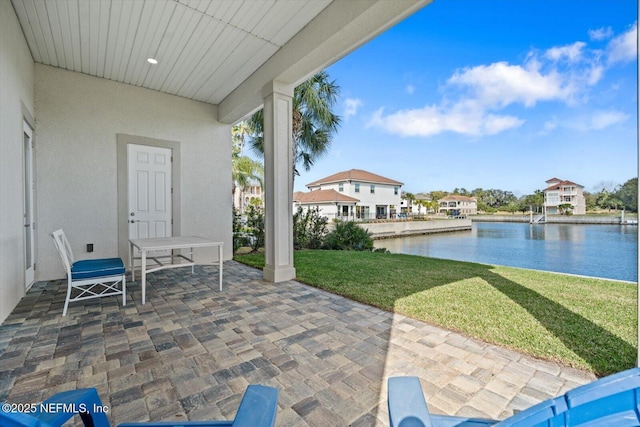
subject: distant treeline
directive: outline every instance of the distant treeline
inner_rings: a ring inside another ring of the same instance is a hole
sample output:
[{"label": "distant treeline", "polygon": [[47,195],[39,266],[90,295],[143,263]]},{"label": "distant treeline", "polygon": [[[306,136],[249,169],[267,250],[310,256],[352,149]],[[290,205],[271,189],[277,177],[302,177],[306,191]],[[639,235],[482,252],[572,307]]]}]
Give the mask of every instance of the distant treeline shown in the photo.
[{"label": "distant treeline", "polygon": [[[455,188],[452,192],[444,191],[433,191],[410,196],[413,200],[430,199],[436,201],[448,195],[459,195],[477,198],[478,211],[487,212],[506,211],[514,213],[519,211],[528,212],[531,208],[535,212],[541,212],[544,201],[544,194],[542,190],[537,190],[532,194],[525,195],[518,198],[513,192],[497,189],[487,189],[477,188],[470,191],[464,188]],[[616,185],[612,183],[602,182],[596,186],[597,190],[592,192],[583,191],[587,211],[604,210],[619,210],[623,208],[630,212],[637,212],[638,202],[638,178],[633,178],[620,185]]]}]

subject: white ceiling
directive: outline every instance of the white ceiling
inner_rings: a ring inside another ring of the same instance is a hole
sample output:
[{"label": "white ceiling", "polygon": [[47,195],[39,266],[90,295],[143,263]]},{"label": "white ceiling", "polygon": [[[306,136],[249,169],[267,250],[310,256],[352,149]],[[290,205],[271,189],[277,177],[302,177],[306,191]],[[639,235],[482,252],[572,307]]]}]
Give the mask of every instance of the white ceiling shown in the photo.
[{"label": "white ceiling", "polygon": [[[224,100],[260,69],[272,62],[262,78],[254,78],[250,96],[244,91],[237,96],[252,99],[245,107],[234,108],[241,100],[226,108],[234,119],[256,107],[254,92],[269,80],[287,72],[290,84],[328,65],[425,4],[431,0],[11,0],[35,62],[53,66],[217,105]],[[340,31],[347,44],[335,43],[335,37]],[[274,55],[290,44],[287,55]],[[151,65],[146,60],[150,57],[158,59],[158,65]],[[303,43],[294,43],[299,34],[304,34]],[[315,52],[316,58],[309,60],[310,52]]]}]

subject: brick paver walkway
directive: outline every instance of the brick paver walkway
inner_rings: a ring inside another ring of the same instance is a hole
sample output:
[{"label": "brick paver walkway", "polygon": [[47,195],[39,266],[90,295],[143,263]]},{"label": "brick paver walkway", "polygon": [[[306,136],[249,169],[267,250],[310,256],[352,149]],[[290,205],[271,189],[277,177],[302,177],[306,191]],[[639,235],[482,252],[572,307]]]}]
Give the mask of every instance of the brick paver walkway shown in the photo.
[{"label": "brick paver walkway", "polygon": [[217,269],[200,266],[192,276],[189,268],[156,272],[149,276],[146,305],[141,305],[140,283],[128,283],[128,304],[122,308],[120,299],[106,298],[71,304],[67,318],[61,316],[66,287],[63,281],[36,284],[0,328],[0,401],[19,403],[38,402],[59,391],[96,386],[104,404],[109,405],[111,425],[126,421],[232,419],[245,387],[254,382],[279,388],[278,426],[387,426],[386,378],[396,375],[419,375],[430,409],[435,413],[501,418],[595,378],[591,375],[551,363],[543,362],[408,318],[376,309],[293,281],[277,284],[263,282],[260,272],[232,261],[225,263],[224,292],[217,291]]}]

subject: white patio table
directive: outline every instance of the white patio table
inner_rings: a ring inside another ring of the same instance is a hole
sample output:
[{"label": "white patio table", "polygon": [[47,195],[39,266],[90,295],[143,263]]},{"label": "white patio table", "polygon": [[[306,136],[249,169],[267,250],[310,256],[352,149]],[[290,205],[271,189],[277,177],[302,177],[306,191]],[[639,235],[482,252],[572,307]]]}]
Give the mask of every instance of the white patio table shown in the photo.
[{"label": "white patio table", "polygon": [[[218,247],[219,285],[220,291],[222,291],[223,261],[223,242],[218,242],[201,237],[187,236],[178,236],[173,237],[142,239],[130,239],[129,264],[131,267],[131,273],[132,281],[135,281],[135,273],[134,260],[141,259],[141,272],[142,304],[145,304],[146,298],[146,274],[152,272],[172,268],[177,268],[191,266],[193,271],[193,266],[197,265],[215,265],[215,262],[209,263],[195,262],[194,253],[194,248]],[[149,252],[163,251],[167,251],[171,250],[171,255],[150,256]],[[189,249],[189,253],[175,253],[175,251],[182,249]],[[135,247],[140,251],[140,257],[134,257]],[[149,267],[147,265],[147,259],[153,260],[155,264]],[[170,258],[169,262],[161,262],[162,258]]]}]

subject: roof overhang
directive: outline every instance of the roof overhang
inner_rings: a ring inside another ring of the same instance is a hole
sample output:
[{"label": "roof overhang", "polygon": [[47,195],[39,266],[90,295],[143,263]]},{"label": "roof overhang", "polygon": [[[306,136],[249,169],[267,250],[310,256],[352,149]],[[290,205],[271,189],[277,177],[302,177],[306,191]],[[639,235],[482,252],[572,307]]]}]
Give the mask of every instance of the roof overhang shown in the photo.
[{"label": "roof overhang", "polygon": [[[36,62],[217,105],[219,122],[232,124],[263,106],[262,89],[273,80],[288,85],[297,85],[318,71],[330,65],[390,27],[428,4],[432,0],[235,0],[148,0],[132,1],[110,0],[11,0],[33,58]],[[156,66],[146,62],[151,56],[159,61]]]}]

